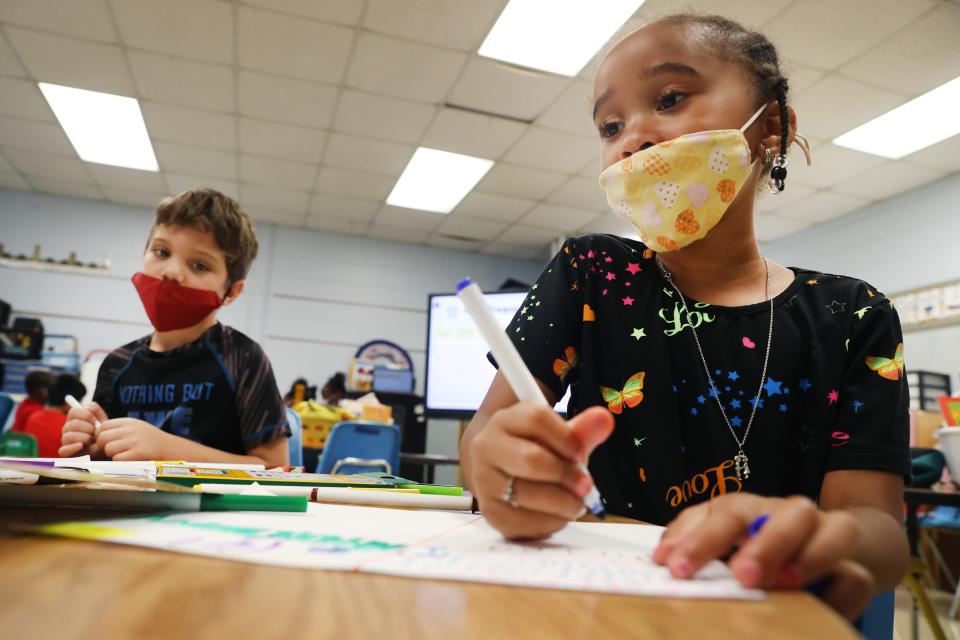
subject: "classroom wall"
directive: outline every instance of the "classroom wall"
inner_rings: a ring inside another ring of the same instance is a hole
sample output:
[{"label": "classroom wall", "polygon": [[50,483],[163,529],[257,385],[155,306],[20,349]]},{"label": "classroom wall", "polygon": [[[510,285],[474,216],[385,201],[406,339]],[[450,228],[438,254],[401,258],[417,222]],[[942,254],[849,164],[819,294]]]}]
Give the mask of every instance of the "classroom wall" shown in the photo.
[{"label": "classroom wall", "polygon": [[[496,289],[507,277],[533,282],[543,268],[539,262],[429,248],[264,224],[257,224],[260,253],[248,279],[245,294],[221,312],[221,320],[259,341],[272,361],[280,388],[285,391],[298,375],[321,384],[336,370],[346,370],[350,358],[361,343],[380,337],[405,347],[414,361],[418,392],[423,392],[427,294],[451,291],[456,280],[468,274],[485,289]],[[108,275],[67,274],[0,267],[0,297],[13,305],[15,314],[42,318],[47,332],[73,334],[79,338],[81,354],[94,349],[110,349],[151,331],[129,277],[140,268],[142,252],[153,212],[139,208],[0,189],[0,240],[10,253],[31,255],[35,244],[42,244],[42,255],[64,258],[73,250],[83,262],[101,261],[108,255],[113,265]],[[456,450],[457,422],[431,421],[428,431],[428,451],[454,456]]]},{"label": "classroom wall", "polygon": [[[905,193],[829,222],[764,245],[763,252],[783,264],[807,267],[861,278],[888,294],[960,279],[960,211],[957,204],[960,200],[960,174],[955,174],[914,191]],[[960,392],[960,324],[911,331],[904,334],[905,357],[908,369],[942,372],[951,374],[955,393]]]}]

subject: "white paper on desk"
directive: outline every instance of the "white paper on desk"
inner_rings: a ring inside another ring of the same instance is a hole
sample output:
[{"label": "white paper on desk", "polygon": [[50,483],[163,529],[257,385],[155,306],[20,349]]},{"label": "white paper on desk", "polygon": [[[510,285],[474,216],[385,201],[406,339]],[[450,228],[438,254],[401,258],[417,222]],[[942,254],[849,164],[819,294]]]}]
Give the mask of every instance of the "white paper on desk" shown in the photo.
[{"label": "white paper on desk", "polygon": [[695,580],[673,580],[666,569],[655,565],[650,558],[663,529],[644,525],[574,523],[544,542],[519,544],[507,542],[478,515],[459,512],[419,511],[311,503],[307,514],[287,513],[229,512],[176,513],[152,516],[57,524],[41,528],[45,533],[148,547],[255,563],[303,568],[345,570],[424,578],[481,582],[522,586],[655,596],[736,599],[763,599],[762,591],[742,589],[724,565],[716,561],[704,569]]}]

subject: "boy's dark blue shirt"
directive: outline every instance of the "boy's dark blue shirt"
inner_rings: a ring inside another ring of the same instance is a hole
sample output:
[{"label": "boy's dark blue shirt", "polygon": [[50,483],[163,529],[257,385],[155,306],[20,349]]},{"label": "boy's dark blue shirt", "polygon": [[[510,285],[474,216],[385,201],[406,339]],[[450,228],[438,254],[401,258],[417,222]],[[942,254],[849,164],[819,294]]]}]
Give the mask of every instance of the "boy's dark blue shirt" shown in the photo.
[{"label": "boy's dark blue shirt", "polygon": [[285,411],[269,361],[258,344],[240,332],[217,323],[195,341],[166,352],[154,352],[149,349],[150,335],[113,350],[100,367],[94,399],[110,418],[130,417],[146,421],[170,433],[225,452],[242,455],[259,446],[290,434]]}]

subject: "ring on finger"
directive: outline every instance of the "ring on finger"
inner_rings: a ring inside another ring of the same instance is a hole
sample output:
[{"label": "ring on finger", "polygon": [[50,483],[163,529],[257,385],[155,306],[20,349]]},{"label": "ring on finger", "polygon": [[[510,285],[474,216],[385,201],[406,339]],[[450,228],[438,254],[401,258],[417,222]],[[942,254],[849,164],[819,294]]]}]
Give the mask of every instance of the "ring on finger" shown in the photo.
[{"label": "ring on finger", "polygon": [[514,486],[515,478],[511,476],[507,479],[507,483],[501,495],[502,500],[515,508],[519,507],[517,496]]}]

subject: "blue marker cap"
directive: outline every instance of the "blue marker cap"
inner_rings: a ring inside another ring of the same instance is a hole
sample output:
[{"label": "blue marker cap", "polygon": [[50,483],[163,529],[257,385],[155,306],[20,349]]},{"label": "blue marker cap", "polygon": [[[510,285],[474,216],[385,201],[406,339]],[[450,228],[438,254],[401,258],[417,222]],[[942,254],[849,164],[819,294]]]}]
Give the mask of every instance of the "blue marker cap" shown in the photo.
[{"label": "blue marker cap", "polygon": [[771,514],[762,514],[752,521],[748,528],[748,533],[751,538],[757,535],[762,528],[768,520]]},{"label": "blue marker cap", "polygon": [[472,278],[466,277],[457,282],[456,288],[457,294],[462,290],[468,286],[473,283]]}]

